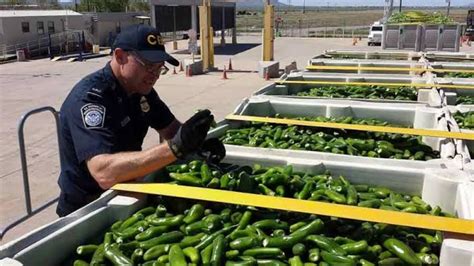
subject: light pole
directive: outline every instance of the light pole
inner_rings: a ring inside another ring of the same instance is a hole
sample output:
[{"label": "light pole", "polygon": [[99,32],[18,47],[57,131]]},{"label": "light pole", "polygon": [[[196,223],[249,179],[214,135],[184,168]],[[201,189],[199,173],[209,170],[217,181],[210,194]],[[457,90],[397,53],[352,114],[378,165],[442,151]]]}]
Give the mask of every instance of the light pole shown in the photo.
[{"label": "light pole", "polygon": [[451,0],[446,0],[447,4],[448,4],[447,7],[447,12],[446,16],[449,16],[450,10],[450,4]]}]

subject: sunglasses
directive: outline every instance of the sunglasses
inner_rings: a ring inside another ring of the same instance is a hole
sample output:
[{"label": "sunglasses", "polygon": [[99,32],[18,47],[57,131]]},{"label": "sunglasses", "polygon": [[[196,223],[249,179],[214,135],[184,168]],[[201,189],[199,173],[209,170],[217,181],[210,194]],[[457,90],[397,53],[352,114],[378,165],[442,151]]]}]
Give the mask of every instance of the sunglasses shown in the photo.
[{"label": "sunglasses", "polygon": [[156,76],[162,75],[166,74],[169,70],[168,66],[167,68],[165,64],[166,63],[153,63],[149,62],[145,59],[142,58],[139,54],[134,51],[130,51],[129,53],[130,53],[135,61],[139,64],[144,67],[147,72]]}]

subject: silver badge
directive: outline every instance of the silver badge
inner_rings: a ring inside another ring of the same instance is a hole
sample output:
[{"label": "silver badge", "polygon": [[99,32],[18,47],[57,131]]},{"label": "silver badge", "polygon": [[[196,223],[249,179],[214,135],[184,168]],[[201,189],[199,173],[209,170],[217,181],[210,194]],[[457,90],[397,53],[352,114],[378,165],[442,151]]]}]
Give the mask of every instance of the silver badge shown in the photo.
[{"label": "silver badge", "polygon": [[104,120],[106,108],[102,105],[89,103],[85,105],[81,108],[81,112],[84,125],[87,128],[102,128],[104,125]]},{"label": "silver badge", "polygon": [[150,111],[150,107],[145,96],[142,96],[140,100],[140,106],[142,111],[146,113]]}]

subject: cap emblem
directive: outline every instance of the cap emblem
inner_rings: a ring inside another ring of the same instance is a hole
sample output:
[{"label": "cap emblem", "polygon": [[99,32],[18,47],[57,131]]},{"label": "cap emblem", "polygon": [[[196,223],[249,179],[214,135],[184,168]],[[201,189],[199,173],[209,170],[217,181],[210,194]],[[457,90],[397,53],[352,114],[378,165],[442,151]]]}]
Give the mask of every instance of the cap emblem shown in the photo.
[{"label": "cap emblem", "polygon": [[163,39],[160,35],[156,35],[150,34],[147,36],[147,42],[151,45],[155,45],[159,44],[160,45],[164,45]]}]

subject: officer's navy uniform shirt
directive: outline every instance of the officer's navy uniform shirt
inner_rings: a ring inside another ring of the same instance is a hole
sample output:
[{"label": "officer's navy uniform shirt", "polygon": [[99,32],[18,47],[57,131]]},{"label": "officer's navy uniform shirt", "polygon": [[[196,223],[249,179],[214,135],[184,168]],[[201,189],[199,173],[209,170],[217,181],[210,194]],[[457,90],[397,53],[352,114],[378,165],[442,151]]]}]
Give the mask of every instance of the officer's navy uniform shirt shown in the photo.
[{"label": "officer's navy uniform shirt", "polygon": [[159,130],[167,127],[175,118],[167,106],[159,97],[154,89],[146,96],[136,94],[128,96],[115,77],[109,63],[102,69],[89,75],[76,84],[67,97],[60,110],[60,129],[61,139],[60,143],[61,171],[58,183],[63,193],[80,202],[84,201],[82,205],[87,203],[87,198],[96,197],[103,191],[88,171],[86,161],[96,155],[103,154],[109,154],[126,151],[140,151],[145,136],[149,127]]}]

